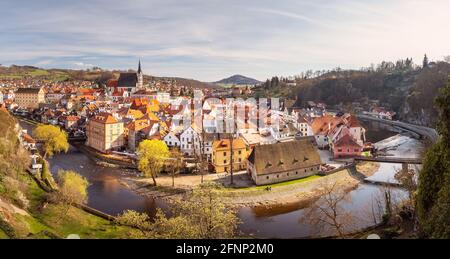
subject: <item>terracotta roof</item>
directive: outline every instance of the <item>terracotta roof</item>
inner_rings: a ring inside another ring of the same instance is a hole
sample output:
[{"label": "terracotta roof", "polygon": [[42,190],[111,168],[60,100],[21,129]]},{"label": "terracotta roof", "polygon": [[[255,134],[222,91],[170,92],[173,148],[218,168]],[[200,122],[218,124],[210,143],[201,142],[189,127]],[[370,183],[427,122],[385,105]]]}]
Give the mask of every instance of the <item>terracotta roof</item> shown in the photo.
[{"label": "terracotta roof", "polygon": [[[214,141],[213,145],[213,149],[216,150],[230,150],[230,140],[228,139],[222,139],[224,140],[220,140]],[[243,138],[238,138],[233,140],[233,149],[242,149],[246,148],[245,142],[241,139]]]},{"label": "terracotta roof", "polygon": [[288,171],[293,171],[299,169],[308,168],[321,165],[321,160],[319,154],[309,139],[302,139],[299,140],[268,145],[261,145],[255,147],[249,157],[248,161],[254,165],[258,175],[262,175]]},{"label": "terracotta roof", "polygon": [[81,88],[77,90],[79,91],[78,92],[82,94],[83,95],[93,95],[91,94],[95,93],[95,89]]},{"label": "terracotta roof", "polygon": [[96,122],[98,122],[104,124],[114,124],[119,122],[109,113],[107,113],[101,112],[103,113],[99,113],[91,118],[90,120]]},{"label": "terracotta roof", "polygon": [[317,135],[326,135],[336,127],[343,121],[340,117],[337,117],[329,115],[325,115],[325,116],[314,119],[311,126],[314,134]]},{"label": "terracotta roof", "polygon": [[123,96],[123,91],[116,87],[115,87],[113,92],[112,95],[112,96],[121,97]]},{"label": "terracotta roof", "polygon": [[154,113],[150,112],[146,113],[142,118],[143,119],[147,119],[151,121],[157,122],[161,121],[160,120]]},{"label": "terracotta roof", "polygon": [[361,148],[362,146],[357,143],[349,134],[346,134],[334,143],[334,147],[342,147],[340,146],[347,147],[356,147]]},{"label": "terracotta roof", "polygon": [[112,87],[110,88],[114,87],[117,87],[118,85],[118,80],[113,79],[109,79],[111,80],[108,80],[107,85],[107,87]]},{"label": "terracotta roof", "polygon": [[137,131],[139,131],[148,127],[154,124],[150,123],[146,120],[137,120],[132,122],[126,127],[130,130]]},{"label": "terracotta roof", "polygon": [[26,142],[32,144],[32,143],[36,143],[36,141],[28,134],[23,134],[23,137]]},{"label": "terracotta roof", "polygon": [[78,116],[67,116],[66,119],[68,121],[76,121],[80,120],[80,117]]},{"label": "terracotta roof", "polygon": [[351,115],[346,119],[347,121],[347,125],[352,128],[355,127],[362,127],[359,121],[356,117],[357,116]]},{"label": "terracotta roof", "polygon": [[148,100],[145,98],[134,98],[131,105],[131,108],[136,109],[138,109],[140,107],[148,104]]},{"label": "terracotta roof", "polygon": [[143,117],[145,115],[139,110],[132,109],[130,108],[125,108],[127,109],[119,113],[123,116],[131,116],[135,119],[139,119]]}]

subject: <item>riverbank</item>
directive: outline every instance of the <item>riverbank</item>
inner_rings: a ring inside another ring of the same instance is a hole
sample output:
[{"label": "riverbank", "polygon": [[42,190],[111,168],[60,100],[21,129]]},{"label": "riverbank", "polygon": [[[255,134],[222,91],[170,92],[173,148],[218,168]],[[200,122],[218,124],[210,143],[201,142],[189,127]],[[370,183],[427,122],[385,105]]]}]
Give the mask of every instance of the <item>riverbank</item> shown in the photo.
[{"label": "riverbank", "polygon": [[[264,207],[297,206],[301,207],[319,198],[325,185],[332,183],[337,183],[337,188],[347,192],[357,188],[360,183],[359,179],[355,178],[346,168],[333,174],[325,176],[315,176],[283,183],[266,186],[234,187],[226,187],[218,189],[219,195],[223,198],[223,202],[230,208],[257,207]],[[175,178],[175,187],[172,187],[172,178],[169,176],[161,176],[157,178],[158,187],[153,186],[151,179],[145,179],[133,177],[128,177],[121,179],[121,183],[128,188],[145,197],[159,198],[169,200],[175,198],[179,198],[190,191],[201,183],[201,175],[189,175]],[[368,177],[372,176],[379,168],[379,164],[368,162],[357,165],[357,170],[362,174]],[[204,181],[216,182],[221,183],[225,178],[220,175],[210,175],[204,175]],[[248,177],[244,172],[235,176],[238,182]],[[270,186],[270,192],[266,189]]]}]

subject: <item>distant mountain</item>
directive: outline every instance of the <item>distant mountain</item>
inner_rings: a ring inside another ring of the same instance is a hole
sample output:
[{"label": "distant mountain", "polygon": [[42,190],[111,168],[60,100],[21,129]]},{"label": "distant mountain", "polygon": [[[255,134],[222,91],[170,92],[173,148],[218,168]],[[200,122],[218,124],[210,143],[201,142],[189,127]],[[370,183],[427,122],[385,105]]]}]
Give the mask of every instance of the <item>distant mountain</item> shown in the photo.
[{"label": "distant mountain", "polygon": [[215,84],[226,85],[251,85],[260,84],[261,82],[255,79],[247,77],[240,75],[235,75],[228,78],[220,80],[221,81],[214,82]]}]

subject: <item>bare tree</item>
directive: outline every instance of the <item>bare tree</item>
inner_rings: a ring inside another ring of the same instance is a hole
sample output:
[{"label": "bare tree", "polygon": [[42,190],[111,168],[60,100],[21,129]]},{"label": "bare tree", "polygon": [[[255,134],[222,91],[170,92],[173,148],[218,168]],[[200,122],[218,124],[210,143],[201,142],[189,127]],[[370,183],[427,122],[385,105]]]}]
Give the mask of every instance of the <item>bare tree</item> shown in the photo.
[{"label": "bare tree", "polygon": [[402,217],[412,221],[413,223],[413,227],[417,229],[418,221],[416,211],[416,195],[418,187],[418,174],[419,168],[408,168],[408,170],[400,170],[396,173],[395,178],[403,187],[407,191],[408,195],[408,200],[402,204],[401,213]]},{"label": "bare tree", "polygon": [[344,239],[347,230],[351,227],[354,221],[352,215],[342,207],[342,202],[349,201],[349,197],[345,191],[340,189],[337,182],[329,184],[329,183],[322,184],[321,188],[320,198],[311,205],[306,211],[304,215],[301,219],[301,221],[308,222],[315,227],[316,234],[320,236],[329,235],[337,236]]},{"label": "bare tree", "polygon": [[406,170],[398,170],[396,173],[394,178],[406,189],[408,193],[409,199],[413,204],[415,199],[414,195],[417,189],[418,177],[417,172],[415,169],[409,168]]},{"label": "bare tree", "polygon": [[393,196],[392,189],[389,185],[385,185],[380,188],[380,192],[377,196],[373,198],[370,212],[373,219],[373,223],[376,225],[380,223],[387,223],[392,217],[394,209],[395,211],[393,200]]},{"label": "bare tree", "polygon": [[168,160],[170,164],[169,165],[170,170],[172,179],[172,187],[175,187],[175,176],[183,167],[184,162],[183,161],[183,156],[179,150],[178,148],[175,148],[170,151],[170,157]]}]

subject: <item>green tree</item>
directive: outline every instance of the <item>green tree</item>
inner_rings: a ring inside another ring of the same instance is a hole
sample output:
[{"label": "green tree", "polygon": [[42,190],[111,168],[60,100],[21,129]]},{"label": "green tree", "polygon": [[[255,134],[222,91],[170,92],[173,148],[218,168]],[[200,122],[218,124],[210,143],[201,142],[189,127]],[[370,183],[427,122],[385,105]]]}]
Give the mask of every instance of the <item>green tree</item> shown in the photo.
[{"label": "green tree", "polygon": [[439,109],[439,114],[438,131],[440,135],[439,141],[430,148],[425,157],[422,171],[420,172],[418,190],[417,205],[419,220],[424,236],[432,238],[450,238],[450,77],[448,85],[440,90],[436,103]]},{"label": "green tree", "polygon": [[88,193],[87,189],[89,185],[87,179],[77,173],[73,171],[66,171],[62,170],[58,172],[58,180],[59,190],[54,193],[54,197],[58,203],[60,203],[62,206],[61,214],[58,221],[59,221],[66,216],[72,206],[78,204],[82,204],[86,202],[88,197]]},{"label": "green tree", "polygon": [[56,153],[63,152],[67,152],[69,148],[68,137],[66,133],[59,128],[55,126],[49,125],[38,125],[33,132],[34,137],[38,140],[42,142],[42,148],[44,153],[43,156],[44,160],[47,156],[51,157]]},{"label": "green tree", "polygon": [[169,150],[167,146],[163,141],[155,140],[143,140],[139,145],[137,152],[139,159],[138,167],[145,177],[152,177],[153,182],[155,186],[157,185],[156,180],[157,175],[159,174],[167,158],[169,158]]},{"label": "green tree", "polygon": [[128,211],[119,216],[117,220],[118,224],[132,227],[140,230],[139,234],[133,237],[142,238],[158,238],[181,239],[207,239],[230,238],[235,237],[236,231],[239,221],[234,211],[227,209],[218,194],[218,185],[211,183],[205,183],[194,189],[192,195],[187,199],[174,201],[172,215],[170,218],[166,217],[162,211],[158,211],[153,222],[147,214],[142,214],[132,211]]}]

